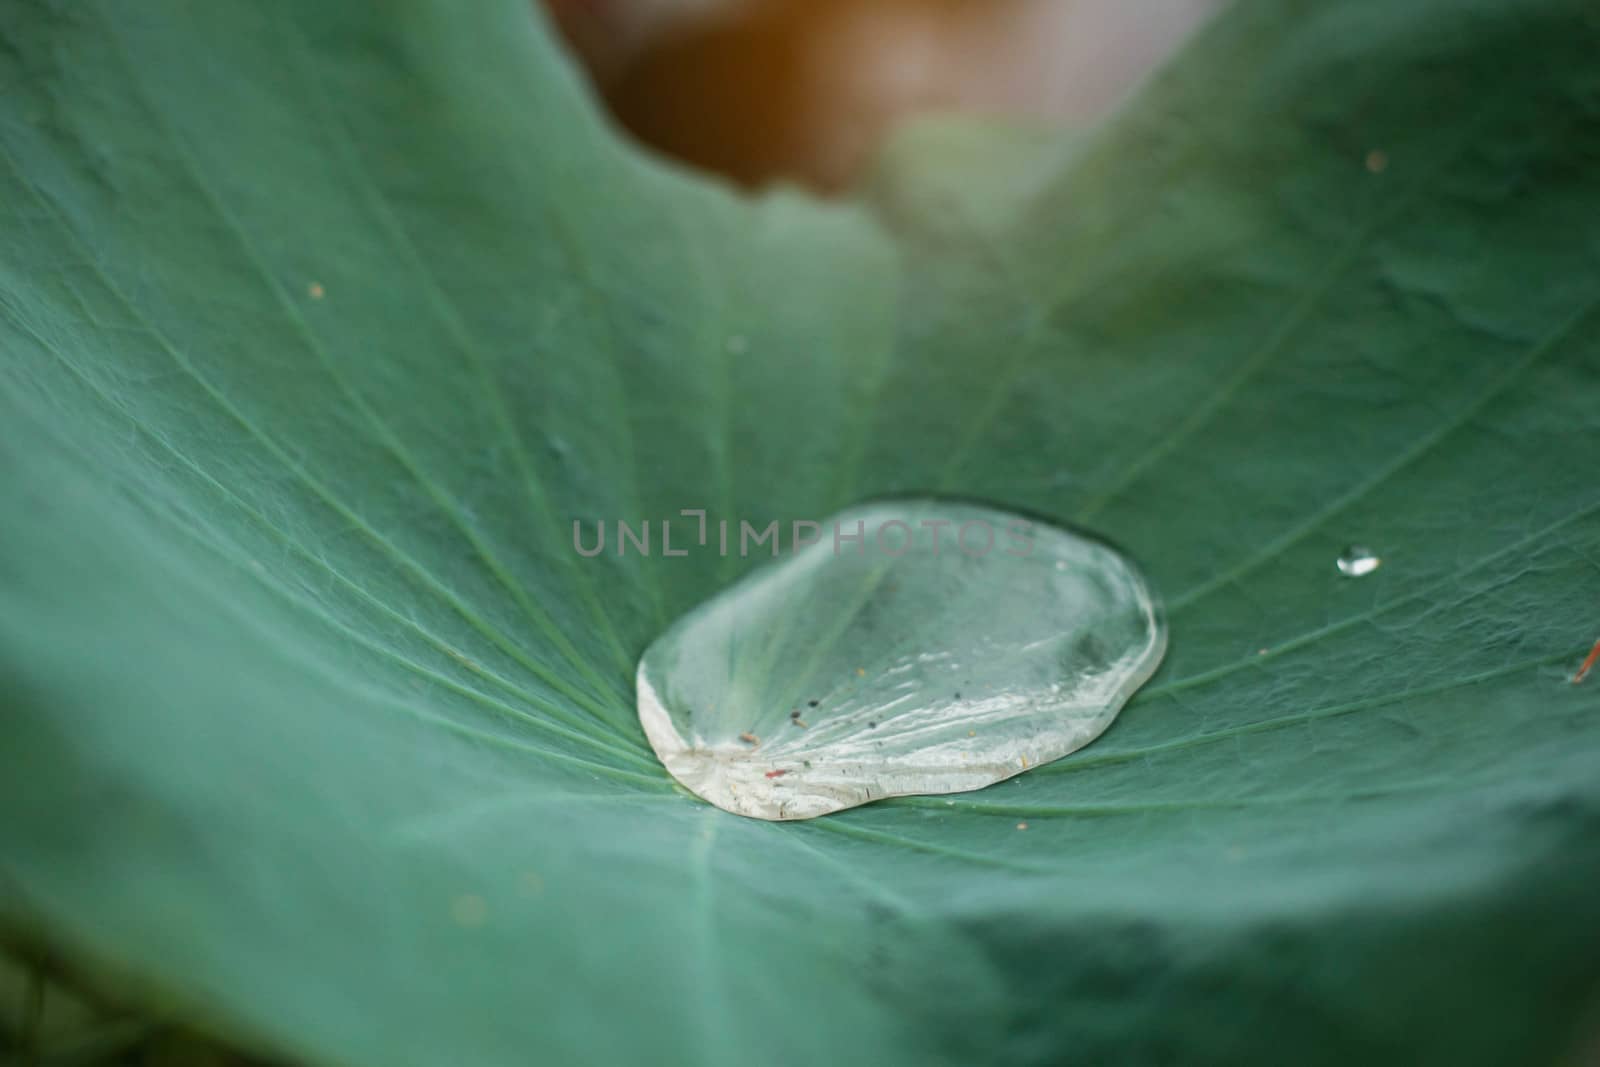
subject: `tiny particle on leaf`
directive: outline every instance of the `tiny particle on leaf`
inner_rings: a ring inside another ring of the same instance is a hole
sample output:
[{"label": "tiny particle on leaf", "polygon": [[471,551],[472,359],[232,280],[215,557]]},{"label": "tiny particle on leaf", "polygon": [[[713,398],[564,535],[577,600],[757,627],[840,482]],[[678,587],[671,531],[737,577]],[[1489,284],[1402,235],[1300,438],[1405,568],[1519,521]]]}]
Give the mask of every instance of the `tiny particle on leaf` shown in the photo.
[{"label": "tiny particle on leaf", "polygon": [[1571,680],[1571,684],[1581,683],[1587,676],[1600,658],[1600,639],[1595,644],[1590,651]]},{"label": "tiny particle on leaf", "polygon": [[789,772],[785,769],[775,769],[765,773],[765,777],[769,779],[775,779],[783,776]]},{"label": "tiny particle on leaf", "polygon": [[751,732],[746,731],[739,734],[739,739],[744,742],[753,746],[759,744],[759,738]]},{"label": "tiny particle on leaf", "polygon": [[325,295],[325,291],[324,286],[320,283],[314,281],[308,284],[307,291],[310,298],[314,300],[319,300],[323,299]]},{"label": "tiny particle on leaf", "polygon": [[451,916],[457,924],[464,927],[474,927],[481,926],[487,918],[488,908],[486,901],[480,896],[473,894],[462,894],[453,900],[451,906]]},{"label": "tiny particle on leaf", "polygon": [[1372,149],[1365,158],[1365,166],[1370,173],[1377,174],[1383,173],[1387,169],[1389,162],[1387,153],[1380,149]]},{"label": "tiny particle on leaf", "polygon": [[452,648],[445,648],[447,654],[468,669],[480,673],[482,669],[477,662],[464,654]]}]

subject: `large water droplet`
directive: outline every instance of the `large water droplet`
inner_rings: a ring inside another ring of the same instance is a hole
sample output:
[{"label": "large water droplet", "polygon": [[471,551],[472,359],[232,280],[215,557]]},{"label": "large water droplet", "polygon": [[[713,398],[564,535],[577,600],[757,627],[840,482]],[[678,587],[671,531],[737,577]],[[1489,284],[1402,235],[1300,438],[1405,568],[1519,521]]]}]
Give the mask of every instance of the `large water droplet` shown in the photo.
[{"label": "large water droplet", "polygon": [[1353,545],[1344,549],[1336,560],[1336,564],[1340,573],[1348,577],[1361,577],[1369,574],[1378,569],[1382,561],[1372,550],[1364,546]]},{"label": "large water droplet", "polygon": [[1165,651],[1166,630],[1146,583],[1127,559],[1101,543],[1008,512],[948,501],[901,500],[859,506],[821,523],[821,541],[793,553],[784,539],[781,560],[767,563],[679,620],[645,652],[637,676],[639,717],[653,748],[671,774],[694,793],[727,811],[769,819],[805,819],[894,795],[947,793],[981,788],[1077,750],[1103,732],[1132,693],[1152,674]]}]

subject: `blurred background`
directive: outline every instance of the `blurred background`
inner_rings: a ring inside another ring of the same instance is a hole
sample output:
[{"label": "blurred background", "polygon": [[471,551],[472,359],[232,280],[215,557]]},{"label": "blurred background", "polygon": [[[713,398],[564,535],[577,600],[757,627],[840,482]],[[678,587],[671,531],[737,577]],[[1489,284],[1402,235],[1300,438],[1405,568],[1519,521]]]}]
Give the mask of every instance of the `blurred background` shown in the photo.
[{"label": "blurred background", "polygon": [[826,193],[844,190],[867,166],[886,133],[906,117],[933,112],[956,112],[1071,125],[1085,125],[1110,110],[1212,13],[1224,0],[542,0],[624,130],[658,152],[753,188],[785,180]]}]

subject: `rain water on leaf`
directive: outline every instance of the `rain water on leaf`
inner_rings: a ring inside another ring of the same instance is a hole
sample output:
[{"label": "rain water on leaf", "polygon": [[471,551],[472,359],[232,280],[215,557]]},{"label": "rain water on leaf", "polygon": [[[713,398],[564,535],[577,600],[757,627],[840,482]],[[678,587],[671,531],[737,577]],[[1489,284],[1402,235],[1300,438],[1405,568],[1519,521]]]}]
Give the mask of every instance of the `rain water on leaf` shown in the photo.
[{"label": "rain water on leaf", "polygon": [[981,788],[1072,752],[1095,739],[1158,665],[1166,647],[1166,629],[1148,585],[1129,561],[1110,547],[1060,528],[982,506],[935,500],[895,500],[853,508],[821,523],[820,540],[795,551],[781,526],[778,557],[677,620],[645,653],[637,673],[639,716],[652,746],[670,773],[695,794],[728,811],[768,819],[807,819],[889,796],[948,793]]}]

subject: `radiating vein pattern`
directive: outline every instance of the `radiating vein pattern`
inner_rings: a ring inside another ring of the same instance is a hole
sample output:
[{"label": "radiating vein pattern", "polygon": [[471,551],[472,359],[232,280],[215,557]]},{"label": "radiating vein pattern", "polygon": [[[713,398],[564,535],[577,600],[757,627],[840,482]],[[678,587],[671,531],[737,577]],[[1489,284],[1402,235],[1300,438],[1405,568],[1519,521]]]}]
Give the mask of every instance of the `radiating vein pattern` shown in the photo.
[{"label": "radiating vein pattern", "polygon": [[[12,0],[0,5],[0,931],[129,1001],[293,1062],[422,1066],[775,1060],[951,1066],[988,1061],[1561,1063],[1600,981],[1600,675],[1572,682],[1600,632],[1600,17],[1587,0],[1243,0],[1099,128],[1000,132],[989,121],[893,147],[868,187],[848,201],[746,197],[659,164],[619,139],[525,0]],[[854,516],[917,523],[950,497],[1088,536],[1014,558],[720,550],[717,521],[753,527]],[[570,527],[649,522],[650,552],[578,554]],[[1167,598],[1170,645],[1154,668],[1144,608],[1105,619],[1157,588]],[[1067,546],[1089,544],[1127,596],[1076,587]],[[914,788],[983,790],[891,798],[800,822],[738,819],[705,803],[786,819]],[[1337,567],[1350,545],[1383,564],[1355,581]]]}]

